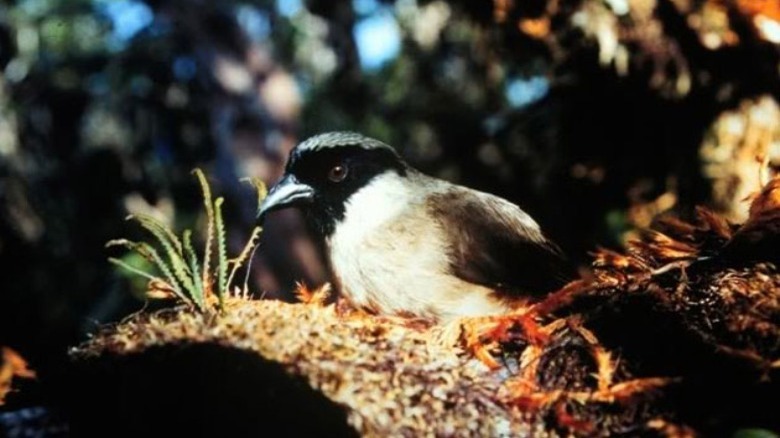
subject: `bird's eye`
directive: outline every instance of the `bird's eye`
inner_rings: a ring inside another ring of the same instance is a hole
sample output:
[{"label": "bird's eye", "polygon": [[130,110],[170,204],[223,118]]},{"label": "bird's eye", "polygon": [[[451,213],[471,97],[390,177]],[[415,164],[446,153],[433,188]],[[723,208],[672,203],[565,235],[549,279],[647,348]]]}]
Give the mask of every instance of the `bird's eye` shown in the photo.
[{"label": "bird's eye", "polygon": [[341,182],[346,178],[348,171],[347,166],[340,164],[331,168],[328,174],[328,179],[333,182]]}]

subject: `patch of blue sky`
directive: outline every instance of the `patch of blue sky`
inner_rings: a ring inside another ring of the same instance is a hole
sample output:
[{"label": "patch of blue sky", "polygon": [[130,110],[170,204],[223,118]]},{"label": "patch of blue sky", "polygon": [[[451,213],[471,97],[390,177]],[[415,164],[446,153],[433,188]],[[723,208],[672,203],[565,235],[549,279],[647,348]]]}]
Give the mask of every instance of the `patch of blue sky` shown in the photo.
[{"label": "patch of blue sky", "polygon": [[533,76],[526,78],[514,78],[509,80],[506,85],[505,94],[510,106],[517,108],[521,108],[526,107],[544,98],[549,92],[550,87],[549,80],[543,76]]},{"label": "patch of blue sky", "polygon": [[278,13],[283,16],[288,18],[296,15],[302,10],[303,6],[302,0],[277,0],[276,5]]},{"label": "patch of blue sky", "polygon": [[390,10],[386,8],[378,8],[375,12],[357,22],[353,31],[360,58],[361,66],[366,70],[376,70],[399,55],[401,47],[401,33],[396,19]]},{"label": "patch of blue sky", "polygon": [[96,4],[97,9],[108,17],[112,25],[112,32],[110,44],[116,47],[122,47],[139,32],[151,24],[154,18],[154,14],[150,7],[141,1],[127,0],[119,0],[115,1],[107,0],[98,0]]}]

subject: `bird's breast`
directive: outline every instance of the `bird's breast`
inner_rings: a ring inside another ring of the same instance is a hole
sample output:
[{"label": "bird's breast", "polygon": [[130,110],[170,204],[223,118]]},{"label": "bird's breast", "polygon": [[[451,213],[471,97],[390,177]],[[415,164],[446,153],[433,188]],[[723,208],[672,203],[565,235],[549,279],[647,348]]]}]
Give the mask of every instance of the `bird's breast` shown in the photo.
[{"label": "bird's breast", "polygon": [[329,260],[334,280],[340,292],[356,305],[384,314],[403,314],[444,319],[459,316],[504,313],[508,308],[489,288],[469,283],[450,274],[447,241],[440,225],[425,214],[425,209],[403,185],[389,176],[377,184],[370,184],[353,195],[348,202],[343,221],[336,226],[334,232],[326,241]]}]

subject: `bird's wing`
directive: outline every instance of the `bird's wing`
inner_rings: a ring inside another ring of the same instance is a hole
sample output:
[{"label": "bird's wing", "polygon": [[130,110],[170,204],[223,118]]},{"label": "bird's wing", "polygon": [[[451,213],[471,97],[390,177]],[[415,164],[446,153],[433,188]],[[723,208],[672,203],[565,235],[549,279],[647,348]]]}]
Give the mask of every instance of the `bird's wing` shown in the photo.
[{"label": "bird's wing", "polygon": [[435,220],[439,221],[449,240],[450,266],[454,275],[466,281],[515,294],[540,294],[556,290],[572,279],[572,270],[559,248],[544,236],[536,222],[517,206],[498,197],[459,186],[449,186],[427,199],[428,208]]}]

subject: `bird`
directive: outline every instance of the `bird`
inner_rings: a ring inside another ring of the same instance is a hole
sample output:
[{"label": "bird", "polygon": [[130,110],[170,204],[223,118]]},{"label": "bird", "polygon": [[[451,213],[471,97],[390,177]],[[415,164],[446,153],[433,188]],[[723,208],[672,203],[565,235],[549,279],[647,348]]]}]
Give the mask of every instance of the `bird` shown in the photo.
[{"label": "bird", "polygon": [[406,316],[437,321],[451,321],[458,318],[504,314],[560,288],[570,280],[572,271],[566,258],[558,246],[545,236],[537,222],[518,206],[500,197],[429,176],[413,168],[387,143],[354,132],[328,132],[306,139],[291,150],[282,177],[271,189],[258,209],[257,220],[261,225],[272,211],[297,207],[302,213],[306,227],[323,255],[337,293],[357,308],[380,315]]}]

